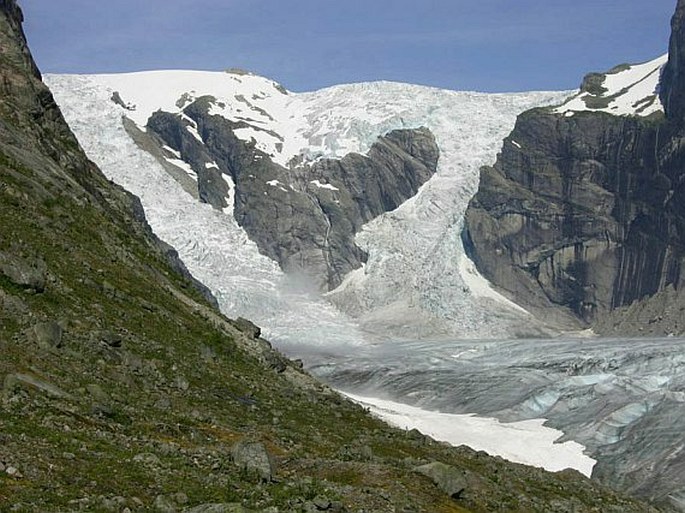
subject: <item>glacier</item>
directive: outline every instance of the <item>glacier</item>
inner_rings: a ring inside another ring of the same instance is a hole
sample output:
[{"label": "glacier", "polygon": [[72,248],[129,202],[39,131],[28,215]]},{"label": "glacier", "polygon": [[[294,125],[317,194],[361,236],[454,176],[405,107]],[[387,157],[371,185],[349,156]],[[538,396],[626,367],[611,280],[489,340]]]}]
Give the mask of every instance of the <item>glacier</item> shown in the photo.
[{"label": "glacier", "polygon": [[[568,338],[525,340],[520,337],[559,333],[493,290],[466,257],[460,236],[466,204],[477,189],[479,166],[491,164],[520,112],[536,106],[562,104],[571,92],[488,94],[450,91],[421,86],[384,82],[343,85],[308,93],[291,93],[269,79],[243,74],[168,71],[112,75],[47,75],[45,79],[85,151],[107,176],[141,198],[148,221],[157,235],[177,249],[190,272],[212,290],[226,316],[252,318],[275,345],[291,357],[302,358],[313,373],[372,408],[380,416],[407,428],[418,426],[451,443],[474,443],[473,431],[485,430],[496,443],[486,449],[519,461],[555,468],[556,463],[596,475],[628,491],[685,501],[685,492],[678,480],[685,442],[677,427],[685,415],[685,362],[676,339],[637,341]],[[240,132],[284,165],[366,151],[377,137],[392,129],[425,126],[432,130],[442,153],[437,172],[410,201],[366,224],[355,240],[370,255],[365,266],[349,274],[338,288],[324,295],[296,276],[286,276],[273,261],[263,256],[234,220],[231,205],[221,212],[197,201],[149,154],[140,150],[125,131],[121,118],[127,117],[143,128],[148,115],[160,108],[178,113],[186,101],[204,95],[213,95],[218,114],[247,121],[253,128]],[[437,429],[473,413],[502,421],[495,430],[473,422],[470,435]],[[507,448],[505,441],[521,440],[521,420],[539,441],[525,455]],[[115,90],[123,100],[119,105],[110,100]],[[644,438],[653,435],[656,441],[645,445]]]},{"label": "glacier", "polygon": [[[250,75],[212,72],[162,71],[107,75],[47,75],[45,79],[87,154],[113,180],[140,197],[154,232],[177,249],[190,271],[214,291],[226,315],[249,317],[265,328],[265,333],[282,348],[325,336],[326,343],[360,343],[366,338],[449,335],[476,338],[489,338],[545,332],[543,325],[491,289],[465,261],[460,235],[465,207],[477,188],[479,166],[493,162],[502,140],[512,127],[518,113],[531,107],[562,102],[569,92],[490,94],[448,91],[427,87],[387,82],[342,85],[310,93],[290,93],[269,79]],[[140,152],[123,130],[121,119],[125,115],[144,129],[145,120],[158,108],[178,113],[188,100],[207,95],[214,97],[218,112],[230,119],[249,120],[255,128],[278,136],[281,146],[257,142],[281,164],[295,159],[339,158],[350,152],[364,153],[379,136],[395,128],[426,126],[432,130],[442,151],[437,174],[409,202],[369,223],[357,237],[357,244],[369,253],[368,263],[324,299],[295,277],[285,277],[275,265],[263,257],[233,219],[228,208],[224,214],[209,211],[176,186],[153,158]],[[129,108],[109,101],[115,91]]]},{"label": "glacier", "polygon": [[[555,443],[557,452],[543,451],[544,467],[550,469],[561,460],[583,472],[592,469],[592,475],[627,492],[672,505],[682,510],[685,498],[685,484],[682,479],[685,462],[685,435],[681,429],[685,418],[685,354],[682,349],[684,341],[676,338],[612,339],[559,337],[554,339],[464,340],[400,340],[393,343],[360,346],[353,352],[313,351],[306,355],[313,372],[337,388],[366,404],[379,416],[401,427],[419,427],[443,439],[458,440],[494,453],[507,452],[508,459],[530,463],[539,449],[537,443],[527,442],[525,435],[511,431],[499,433],[496,426],[480,418],[479,433],[457,434],[451,423],[464,421],[459,416],[476,412],[482,417],[495,418],[511,429],[523,421],[546,419],[543,426],[564,431]],[[503,443],[491,448],[484,445],[490,436],[520,441],[523,454],[512,451]],[[569,441],[581,444],[580,450],[575,446],[557,447]],[[553,433],[537,431],[538,440]],[[597,461],[595,465],[583,458],[583,454]]]}]

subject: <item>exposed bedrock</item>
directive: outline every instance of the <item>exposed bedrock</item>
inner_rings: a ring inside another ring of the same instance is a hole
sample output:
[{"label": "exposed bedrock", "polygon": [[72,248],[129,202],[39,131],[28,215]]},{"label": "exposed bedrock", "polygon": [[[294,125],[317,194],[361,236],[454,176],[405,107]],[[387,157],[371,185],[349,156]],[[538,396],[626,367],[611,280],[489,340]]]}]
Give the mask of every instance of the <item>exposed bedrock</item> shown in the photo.
[{"label": "exposed bedrock", "polygon": [[[626,321],[625,308],[637,301],[646,301],[666,289],[679,290],[683,281],[681,270],[685,253],[685,156],[684,152],[685,78],[681,56],[685,50],[684,21],[685,2],[680,1],[673,22],[670,56],[661,81],[660,94],[666,110],[646,117],[613,115],[601,112],[554,113],[552,109],[534,109],[520,115],[494,166],[482,168],[479,190],[467,209],[464,238],[471,255],[480,271],[514,300],[541,314],[577,319],[578,324],[587,326],[594,323],[598,332],[636,334],[645,330],[645,326]],[[646,307],[645,315],[659,321],[649,332],[682,334],[685,330],[682,322],[684,302],[663,312],[663,300]]]},{"label": "exposed bedrock", "polygon": [[[220,116],[210,114],[214,98],[202,97],[184,109],[185,117],[158,111],[148,120],[148,127],[167,145],[180,153],[183,160],[189,163],[197,175],[199,198],[220,210],[232,205],[236,221],[257,244],[261,252],[277,261],[286,272],[304,275],[322,289],[334,289],[347,273],[361,266],[367,256],[354,242],[355,235],[365,223],[385,212],[393,210],[417,193],[420,187],[436,172],[439,151],[432,132],[425,128],[396,130],[378,138],[366,155],[350,154],[339,160],[327,159],[286,168],[273,162],[270,156],[256,148],[254,143],[244,141],[235,136],[234,130],[255,126],[230,121]],[[187,128],[188,123],[195,125],[199,137],[195,137]]]}]

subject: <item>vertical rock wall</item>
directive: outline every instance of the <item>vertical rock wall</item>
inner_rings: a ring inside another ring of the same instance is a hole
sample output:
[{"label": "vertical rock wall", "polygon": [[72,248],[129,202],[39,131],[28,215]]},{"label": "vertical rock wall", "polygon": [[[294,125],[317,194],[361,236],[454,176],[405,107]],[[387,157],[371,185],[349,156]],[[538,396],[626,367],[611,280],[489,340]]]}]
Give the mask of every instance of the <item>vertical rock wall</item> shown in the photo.
[{"label": "vertical rock wall", "polygon": [[681,270],[685,253],[685,156],[683,152],[683,121],[685,117],[685,73],[683,59],[685,48],[685,2],[679,1],[673,23],[669,61],[664,70],[659,93],[666,111],[646,116],[616,116],[602,112],[555,113],[552,109],[536,109],[522,114],[504,145],[495,165],[482,170],[480,186],[467,211],[464,237],[472,257],[483,274],[517,302],[546,315],[573,316],[583,325],[588,325],[616,310],[652,296],[668,287],[678,289],[682,284]]}]

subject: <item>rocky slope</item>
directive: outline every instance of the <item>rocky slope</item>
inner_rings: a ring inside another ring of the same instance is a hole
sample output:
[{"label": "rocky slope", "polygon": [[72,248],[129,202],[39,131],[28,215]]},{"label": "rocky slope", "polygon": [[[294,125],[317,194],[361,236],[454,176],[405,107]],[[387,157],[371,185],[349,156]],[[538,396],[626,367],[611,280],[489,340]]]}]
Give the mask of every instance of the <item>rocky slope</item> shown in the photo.
[{"label": "rocky slope", "polygon": [[0,0],[0,321],[0,375],[4,380],[0,402],[0,501],[1,511],[446,511],[487,511],[497,508],[512,511],[650,511],[646,505],[621,498],[570,471],[556,475],[486,457],[472,451],[445,447],[417,434],[389,429],[311,378],[269,348],[256,327],[247,321],[230,321],[216,312],[204,290],[191,280],[148,229],[135,198],[108,181],[84,155],[43,83],[28,51],[21,27],[21,12],[14,0]]},{"label": "rocky slope", "polygon": [[[464,237],[479,270],[508,295],[528,307],[547,316],[560,316],[570,325],[595,326],[600,333],[634,333],[681,334],[685,332],[682,314],[685,304],[667,305],[662,296],[680,297],[684,251],[684,197],[682,137],[683,115],[681,105],[685,90],[682,85],[680,55],[684,50],[682,0],[674,18],[668,64],[663,57],[637,66],[622,65],[604,74],[588,74],[578,95],[558,108],[536,109],[520,115],[494,166],[482,169],[479,190],[467,210]],[[626,311],[630,304],[645,301],[640,325]]]}]

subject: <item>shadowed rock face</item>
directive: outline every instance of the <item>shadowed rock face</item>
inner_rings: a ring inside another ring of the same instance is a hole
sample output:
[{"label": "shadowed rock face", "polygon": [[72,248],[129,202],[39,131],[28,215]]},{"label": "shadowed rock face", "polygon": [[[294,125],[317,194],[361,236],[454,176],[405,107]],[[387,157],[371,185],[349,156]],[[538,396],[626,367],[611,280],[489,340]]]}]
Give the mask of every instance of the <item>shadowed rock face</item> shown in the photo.
[{"label": "shadowed rock face", "polygon": [[[597,112],[579,112],[572,116],[553,113],[551,109],[537,109],[522,114],[504,145],[495,166],[482,169],[479,190],[467,210],[464,237],[472,257],[483,274],[519,302],[536,311],[569,320],[569,313],[583,326],[604,318],[611,312],[656,294],[669,286],[678,289],[682,283],[681,270],[685,248],[685,156],[682,151],[685,92],[681,55],[685,50],[685,2],[679,1],[674,19],[669,62],[665,69],[660,92],[666,111],[666,117],[659,113],[643,118],[631,116],[619,117]],[[602,320],[603,331],[613,331],[614,322]],[[669,329],[681,333],[685,326],[676,327],[670,322]],[[637,332],[638,328],[630,329],[624,324],[622,332]]]},{"label": "shadowed rock face", "polygon": [[674,122],[679,119],[681,125],[685,118],[685,1],[678,0],[675,13],[671,21],[671,35],[669,45],[669,60],[663,71],[662,80],[663,87],[660,92],[660,97],[665,109],[667,117]]},{"label": "shadowed rock face", "polygon": [[234,216],[238,223],[257,244],[262,253],[277,261],[285,271],[309,276],[322,290],[335,288],[347,273],[361,266],[366,259],[366,254],[355,245],[354,236],[364,224],[381,214],[395,209],[418,192],[419,187],[436,172],[439,151],[432,133],[426,128],[394,131],[378,139],[366,155],[350,154],[339,160],[327,159],[286,169],[272,161],[269,156],[250,143],[237,138],[233,131],[248,125],[209,114],[212,97],[202,97],[184,109],[184,114],[196,123],[202,143],[187,131],[183,119],[170,113],[156,112],[148,122],[148,127],[167,145],[178,151],[198,175],[198,191],[201,199],[219,209],[227,207],[230,187],[225,178],[234,184]]},{"label": "shadowed rock face", "polygon": [[[133,233],[140,236],[174,269],[216,306],[216,302],[207,288],[192,277],[178,257],[177,252],[154,235],[146,222],[140,200],[108,181],[96,166],[85,157],[76,139],[67,125],[49,90],[41,81],[41,75],[31,56],[22,27],[23,14],[14,0],[0,0],[0,10],[4,15],[0,20],[0,133],[0,190],[23,201],[30,197],[34,209],[37,204],[55,205],[67,220],[75,215],[63,206],[67,197],[80,207],[92,208],[105,215],[115,217]],[[12,246],[1,260],[5,260],[6,272],[10,258],[15,261],[25,249],[17,243]],[[2,243],[16,242],[13,237],[7,237]],[[36,208],[34,215],[39,223],[40,216]]]}]

